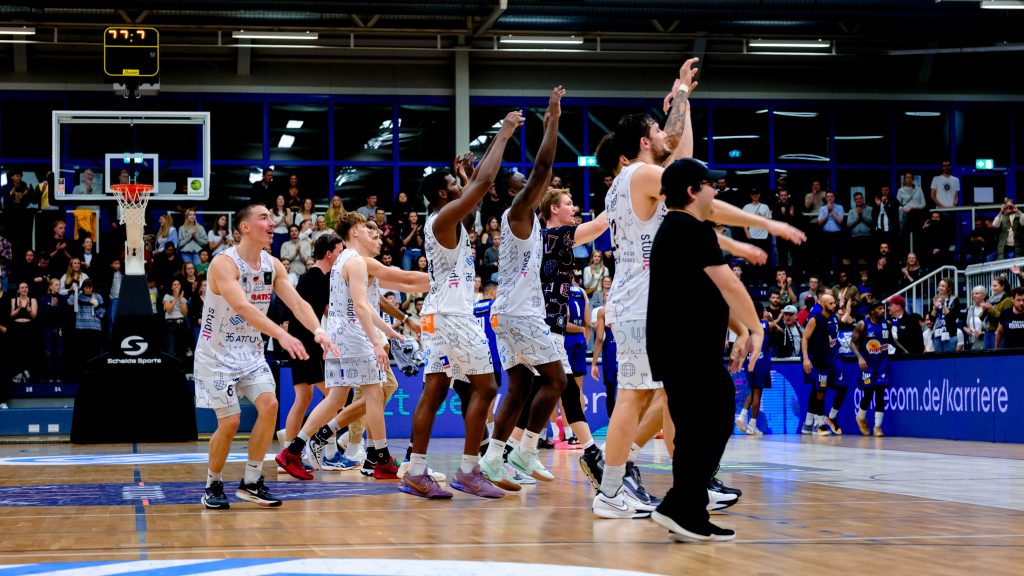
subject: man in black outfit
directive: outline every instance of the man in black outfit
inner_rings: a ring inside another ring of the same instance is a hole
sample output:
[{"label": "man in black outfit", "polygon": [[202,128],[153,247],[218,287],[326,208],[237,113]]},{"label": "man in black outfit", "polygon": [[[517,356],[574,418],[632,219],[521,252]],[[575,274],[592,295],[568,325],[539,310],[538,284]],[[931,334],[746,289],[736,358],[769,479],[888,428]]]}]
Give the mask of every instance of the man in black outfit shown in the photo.
[{"label": "man in black outfit", "polygon": [[924,353],[923,333],[921,327],[921,318],[915,314],[906,311],[906,302],[902,296],[896,295],[886,300],[888,313],[892,327],[893,336],[896,342],[896,356],[920,355]]},{"label": "man in black outfit", "polygon": [[[676,427],[672,487],[651,517],[654,521],[668,529],[670,538],[676,541],[721,541],[735,539],[735,531],[719,527],[709,522],[707,485],[720,460],[733,429],[734,383],[720,358],[728,327],[738,334],[730,359],[730,368],[736,371],[751,349],[760,350],[764,334],[749,294],[723,258],[712,223],[706,220],[712,213],[716,192],[711,183],[726,173],[709,169],[703,162],[685,157],[666,168],[662,176],[662,198],[668,210],[650,248],[650,288],[648,309],[647,344],[653,379],[663,381],[669,410]],[[679,333],[677,323],[661,312],[665,303],[682,295],[687,302],[696,302],[694,323],[703,329]]]}]

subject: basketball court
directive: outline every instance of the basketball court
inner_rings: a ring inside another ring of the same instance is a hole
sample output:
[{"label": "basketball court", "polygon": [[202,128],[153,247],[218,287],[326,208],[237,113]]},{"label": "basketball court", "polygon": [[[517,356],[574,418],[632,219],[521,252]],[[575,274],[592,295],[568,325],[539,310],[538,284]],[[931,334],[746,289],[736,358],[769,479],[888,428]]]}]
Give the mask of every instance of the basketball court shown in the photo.
[{"label": "basketball court", "polygon": [[[723,481],[744,491],[740,504],[715,516],[715,521],[738,531],[734,543],[673,544],[651,520],[600,520],[591,513],[592,490],[576,466],[576,451],[544,451],[541,456],[558,479],[491,502],[457,493],[453,501],[431,503],[399,493],[396,482],[365,479],[356,472],[320,472],[313,482],[300,482],[283,475],[267,477],[273,491],[286,501],[280,509],[266,509],[233,499],[231,511],[204,510],[199,503],[206,463],[206,443],[73,446],[69,444],[8,443],[0,446],[0,521],[6,529],[0,548],[0,574],[31,574],[73,569],[60,574],[158,573],[163,574],[616,574],[615,570],[669,575],[686,573],[779,574],[861,572],[887,572],[896,567],[904,574],[1016,573],[1024,559],[1024,447],[1017,445],[914,439],[778,435],[771,437],[734,436],[724,457]],[[663,494],[671,480],[663,443],[658,441],[640,456],[641,471],[653,494]],[[448,473],[457,468],[461,440],[442,439],[432,442],[431,465]],[[240,475],[246,445],[236,442],[226,470],[226,481]]]}]

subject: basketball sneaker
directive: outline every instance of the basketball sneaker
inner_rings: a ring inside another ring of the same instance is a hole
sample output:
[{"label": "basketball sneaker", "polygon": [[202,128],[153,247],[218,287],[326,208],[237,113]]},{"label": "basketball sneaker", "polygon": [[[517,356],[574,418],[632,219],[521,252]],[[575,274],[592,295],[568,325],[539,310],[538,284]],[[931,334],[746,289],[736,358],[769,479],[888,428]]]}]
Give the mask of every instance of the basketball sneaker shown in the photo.
[{"label": "basketball sneaker", "polygon": [[[427,470],[427,474],[437,483],[445,482],[447,478],[445,474],[435,471],[428,467]],[[397,478],[400,479],[404,478],[411,464],[407,459],[400,465],[396,474]]]},{"label": "basketball sneaker", "polygon": [[374,464],[373,472],[372,474],[373,478],[380,480],[385,480],[398,479],[397,473],[399,468],[397,461],[393,457],[386,462],[378,462]]},{"label": "basketball sneaker", "polygon": [[652,510],[661,503],[661,499],[650,495],[642,484],[642,480],[639,469],[634,463],[627,461],[625,475],[623,479],[623,487],[629,494],[634,499],[648,507]]},{"label": "basketball sneaker", "polygon": [[708,498],[707,511],[715,511],[724,509],[730,507],[738,502],[739,497],[735,494],[731,494],[708,489]]},{"label": "basketball sneaker", "polygon": [[495,499],[504,497],[505,492],[494,485],[484,477],[479,466],[475,466],[472,473],[465,473],[460,469],[457,471],[451,487],[469,494],[485,498]]},{"label": "basketball sneaker", "polygon": [[867,436],[871,435],[871,430],[865,420],[858,417],[856,420],[859,430],[862,435]]},{"label": "basketball sneaker", "polygon": [[515,482],[521,486],[528,485],[533,485],[537,484],[537,480],[530,476],[524,474],[513,466],[505,462],[503,465],[508,474]]},{"label": "basketball sneaker", "polygon": [[312,436],[306,446],[306,449],[303,454],[304,458],[304,464],[308,463],[314,470],[320,470],[323,466],[324,453],[326,446],[326,442],[320,439],[316,436]]},{"label": "basketball sneaker", "polygon": [[837,422],[833,419],[827,416],[824,419],[825,424],[830,430],[832,434],[838,435],[842,435],[842,431]]},{"label": "basketball sneaker", "polygon": [[290,443],[286,438],[286,433],[284,429],[281,429],[276,432],[276,437],[282,449],[286,449]]},{"label": "basketball sneaker", "polygon": [[821,424],[817,427],[816,434],[819,436],[832,436],[832,430],[825,424]]},{"label": "basketball sneaker", "polygon": [[742,497],[742,491],[739,489],[726,486],[717,476],[713,476],[708,483],[707,490],[719,492],[726,494],[734,494],[738,497]]},{"label": "basketball sneaker", "polygon": [[764,434],[757,428],[755,421],[752,420],[747,423],[747,425],[743,431],[748,435],[759,436]]},{"label": "basketball sneaker", "polygon": [[368,453],[366,457],[363,460],[359,470],[362,475],[368,477],[372,477],[374,473],[376,462],[372,460],[372,456]]},{"label": "basketball sneaker", "polygon": [[484,477],[499,488],[509,491],[521,491],[521,486],[506,469],[506,464],[500,459],[491,460],[486,458],[479,459],[479,468]]},{"label": "basketball sneaker", "polygon": [[326,471],[342,471],[355,469],[360,466],[360,463],[349,459],[339,450],[332,458],[324,458],[322,466],[322,469]]},{"label": "basketball sneaker", "polygon": [[428,474],[424,474],[416,476],[405,474],[399,486],[399,490],[408,494],[428,499],[449,499],[453,496],[452,492],[445,490]]},{"label": "basketball sneaker", "polygon": [[651,519],[659,525],[668,530],[670,539],[677,542],[706,542],[712,540],[712,536],[709,522],[696,523],[689,525],[680,522],[668,515],[658,511],[651,512]]},{"label": "basketball sneaker", "polygon": [[604,461],[602,451],[594,449],[585,451],[579,458],[579,464],[583,473],[588,479],[596,491],[600,489],[601,481],[603,477]]},{"label": "basketball sneaker", "polygon": [[613,497],[609,497],[599,490],[593,500],[592,509],[593,513],[600,518],[613,519],[630,519],[645,518],[650,516],[654,508],[636,500],[630,495],[623,485]]},{"label": "basketball sneaker", "polygon": [[806,435],[815,434],[815,427],[811,424],[803,424],[800,430],[800,433]]},{"label": "basketball sneaker", "polygon": [[275,461],[281,469],[294,478],[301,480],[312,480],[313,476],[303,465],[300,457],[285,449],[275,456]]},{"label": "basketball sneaker", "polygon": [[242,480],[236,493],[236,497],[246,501],[253,502],[266,507],[276,507],[281,506],[282,501],[274,497],[266,487],[264,483],[264,478],[262,475],[256,483],[247,484]]},{"label": "basketball sneaker", "polygon": [[873,428],[873,433],[874,437],[883,437],[885,436],[883,432],[881,427],[877,426]]},{"label": "basketball sneaker", "polygon": [[736,427],[740,432],[745,431],[747,424],[746,420],[741,416],[737,415],[734,421],[736,425]]},{"label": "basketball sneaker", "polygon": [[224,485],[222,481],[212,481],[210,486],[205,489],[205,493],[200,502],[208,509],[216,509],[225,510],[230,508],[230,504],[224,492]]},{"label": "basketball sneaker", "polygon": [[508,458],[508,462],[525,474],[542,481],[553,481],[555,477],[543,465],[539,460],[537,452],[526,454],[521,451],[519,446],[510,452]]},{"label": "basketball sneaker", "polygon": [[538,449],[553,449],[556,445],[546,438],[541,437],[538,441]]}]

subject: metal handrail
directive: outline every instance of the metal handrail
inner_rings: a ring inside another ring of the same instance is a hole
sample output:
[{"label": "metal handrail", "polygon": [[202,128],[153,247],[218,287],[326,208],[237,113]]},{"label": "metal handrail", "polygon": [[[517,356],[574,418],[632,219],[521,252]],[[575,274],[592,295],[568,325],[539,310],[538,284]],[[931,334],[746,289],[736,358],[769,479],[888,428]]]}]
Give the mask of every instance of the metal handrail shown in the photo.
[{"label": "metal handrail", "polygon": [[[1011,267],[1016,266],[1024,268],[1024,257],[983,263],[967,266],[964,272],[966,282],[968,287],[977,286],[981,286],[987,289],[991,284],[992,280],[1001,272],[1008,272]],[[1021,285],[1021,280],[1016,274],[1008,273],[1004,275],[1007,277],[1009,288],[1014,288]]]},{"label": "metal handrail", "polygon": [[[901,296],[906,300],[907,310],[919,314],[923,314],[926,303],[931,301],[931,297],[937,292],[937,285],[942,278],[950,278],[954,285],[954,294],[960,295],[961,276],[965,273],[954,266],[948,265],[934,270],[920,279],[906,286],[888,297]],[[920,306],[921,310],[917,310]]]}]

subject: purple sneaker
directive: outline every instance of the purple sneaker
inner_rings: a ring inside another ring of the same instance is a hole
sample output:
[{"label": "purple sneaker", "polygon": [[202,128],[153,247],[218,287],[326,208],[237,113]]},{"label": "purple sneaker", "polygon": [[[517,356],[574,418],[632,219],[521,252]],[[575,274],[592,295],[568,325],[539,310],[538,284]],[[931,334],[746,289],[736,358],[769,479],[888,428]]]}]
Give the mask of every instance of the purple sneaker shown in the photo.
[{"label": "purple sneaker", "polygon": [[429,499],[451,499],[453,496],[452,492],[445,490],[428,474],[413,476],[414,475],[405,474],[399,486],[401,491],[411,495]]},{"label": "purple sneaker", "polygon": [[502,498],[506,494],[503,490],[495,486],[483,476],[479,467],[480,466],[476,466],[472,473],[465,473],[460,470],[458,470],[453,481],[451,483],[451,487],[469,494],[485,498]]}]

